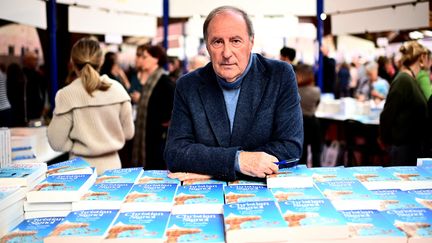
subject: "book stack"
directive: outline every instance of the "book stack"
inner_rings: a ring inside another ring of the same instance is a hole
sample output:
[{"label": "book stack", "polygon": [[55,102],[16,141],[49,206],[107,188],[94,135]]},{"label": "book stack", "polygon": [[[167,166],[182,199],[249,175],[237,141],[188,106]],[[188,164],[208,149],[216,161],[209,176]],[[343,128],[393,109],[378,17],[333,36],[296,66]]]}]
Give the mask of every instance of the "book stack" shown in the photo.
[{"label": "book stack", "polygon": [[421,167],[411,166],[397,166],[393,167],[386,167],[386,170],[397,178],[398,178],[398,184],[399,188],[397,189],[406,190],[423,189],[432,188],[432,174],[428,172],[425,168]]},{"label": "book stack", "polygon": [[118,214],[118,210],[104,209],[97,210],[87,210],[73,211],[66,216],[63,221],[58,224],[44,240],[44,243],[53,243],[66,242],[77,243],[75,242],[97,243],[101,242],[108,234],[108,230],[114,222]]},{"label": "book stack", "polygon": [[428,208],[432,210],[432,189],[418,189],[414,190],[408,190],[407,192],[413,197],[415,201],[419,203],[424,207]]},{"label": "book stack", "polygon": [[120,209],[127,196],[134,184],[139,179],[143,172],[142,167],[138,168],[127,168],[107,170],[101,175],[97,177],[94,184],[79,200],[72,203],[72,208],[75,212],[76,210],[95,209]]},{"label": "book stack", "polygon": [[401,180],[395,176],[388,171],[384,168],[380,166],[361,166],[357,167],[350,167],[345,169],[352,174],[356,178],[369,190],[390,189],[398,189],[400,186],[398,182]]},{"label": "book stack", "polygon": [[12,228],[16,226],[23,218],[24,213],[23,210],[23,204],[25,196],[25,189],[19,186],[13,185],[0,185],[0,218],[2,219],[0,223],[0,237],[6,233]]},{"label": "book stack", "polygon": [[[72,201],[79,200],[79,195],[85,192],[93,183],[96,177],[96,173],[95,169],[90,167],[90,164],[81,158],[77,157],[72,159],[61,162],[48,166],[46,173],[47,177],[44,181],[40,182],[35,189],[27,193],[27,199],[24,204],[25,218],[52,217],[65,217],[72,209]],[[72,194],[74,198],[70,198]]]},{"label": "book stack", "polygon": [[324,196],[330,200],[337,210],[369,209],[374,209],[378,210],[380,206],[380,202],[379,198],[370,191],[365,188],[358,180],[333,180],[335,181],[318,182],[314,182],[317,188]]},{"label": "book stack", "polygon": [[328,199],[296,199],[280,202],[278,203],[284,220],[288,223],[289,229],[289,233],[287,233],[287,238],[299,241],[314,240],[316,241],[321,240],[335,240],[339,241],[348,238],[348,227],[345,219],[333,206]]},{"label": "book stack", "polygon": [[45,179],[45,174],[47,170],[47,167],[45,163],[16,163],[0,169],[0,185],[17,185],[23,187],[25,187],[27,191],[32,189],[38,183]]},{"label": "book stack", "polygon": [[312,187],[313,185],[312,175],[312,171],[303,165],[299,165],[294,167],[280,169],[277,173],[270,175],[266,176],[266,183],[268,188],[284,188],[307,187]]},{"label": "book stack", "polygon": [[289,233],[289,229],[288,225],[282,216],[275,202],[273,201],[263,201],[259,202],[249,202],[226,204],[223,207],[223,211],[226,243],[257,242],[282,242],[287,241]]},{"label": "book stack", "polygon": [[47,127],[43,126],[41,127],[18,127],[10,128],[11,138],[11,149],[18,149],[15,157],[12,161],[21,162],[39,162],[44,161],[38,158],[43,156],[46,151],[45,147],[49,147],[46,132]]},{"label": "book stack", "polygon": [[11,139],[10,130],[6,127],[0,127],[0,168],[6,167],[7,166],[11,164]]},{"label": "book stack", "polygon": [[120,212],[114,223],[112,225],[108,230],[108,234],[102,242],[107,243],[119,243],[123,242],[128,243],[140,243],[144,242],[153,243],[163,243],[167,225],[170,213],[165,211],[133,211],[129,212]]},{"label": "book stack", "polygon": [[15,227],[8,233],[1,238],[2,243],[27,242],[43,242],[45,237],[49,235],[54,228],[61,222],[63,221],[64,217],[43,217],[39,218],[35,218],[23,220],[20,224]]},{"label": "book stack", "polygon": [[387,220],[379,211],[375,210],[344,210],[340,211],[347,221],[349,230],[349,240],[346,242],[353,243],[380,243],[384,242],[399,243],[406,243],[407,239],[406,235]]},{"label": "book stack", "polygon": [[225,242],[223,222],[223,218],[221,214],[201,214],[195,213],[193,214],[172,214],[169,219],[167,228],[165,234],[165,242],[196,242],[223,243]]}]

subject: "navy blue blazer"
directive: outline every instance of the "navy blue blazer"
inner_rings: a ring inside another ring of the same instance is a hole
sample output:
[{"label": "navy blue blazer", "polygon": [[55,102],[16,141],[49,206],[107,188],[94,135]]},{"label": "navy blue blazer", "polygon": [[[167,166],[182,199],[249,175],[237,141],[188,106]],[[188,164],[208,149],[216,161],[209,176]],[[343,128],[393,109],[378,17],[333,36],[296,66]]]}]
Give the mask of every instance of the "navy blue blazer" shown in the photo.
[{"label": "navy blue blazer", "polygon": [[302,116],[298,91],[295,75],[291,65],[284,62],[265,58],[258,54],[253,54],[252,64],[250,69],[243,79],[236,110],[232,133],[222,91],[218,83],[211,62],[202,68],[181,77],[177,82],[174,100],[173,112],[164,155],[168,168],[172,172],[191,172],[211,175],[215,178],[230,181],[237,179],[238,175],[234,168],[236,152],[240,150],[247,151],[262,151],[275,156],[279,159],[299,158],[302,154],[303,134]]}]

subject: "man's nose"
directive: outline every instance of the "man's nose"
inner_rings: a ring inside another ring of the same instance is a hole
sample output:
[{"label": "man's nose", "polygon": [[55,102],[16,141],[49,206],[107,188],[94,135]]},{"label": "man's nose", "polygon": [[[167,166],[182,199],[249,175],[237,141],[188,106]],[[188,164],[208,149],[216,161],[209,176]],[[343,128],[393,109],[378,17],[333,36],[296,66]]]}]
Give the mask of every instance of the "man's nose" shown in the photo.
[{"label": "man's nose", "polygon": [[225,44],[223,48],[223,50],[222,54],[224,58],[228,58],[231,57],[232,53],[232,49],[230,48],[233,48],[229,45]]}]

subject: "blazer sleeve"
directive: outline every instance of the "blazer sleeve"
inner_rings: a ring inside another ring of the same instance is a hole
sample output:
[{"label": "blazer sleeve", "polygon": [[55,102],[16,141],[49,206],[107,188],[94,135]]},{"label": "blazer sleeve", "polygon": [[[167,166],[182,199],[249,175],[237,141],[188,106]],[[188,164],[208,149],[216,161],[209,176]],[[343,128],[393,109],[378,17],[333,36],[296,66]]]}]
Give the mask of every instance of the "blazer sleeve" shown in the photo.
[{"label": "blazer sleeve", "polygon": [[194,127],[187,101],[183,95],[189,95],[187,85],[183,85],[179,81],[175,91],[172,118],[168,133],[167,143],[165,149],[164,155],[168,168],[171,172],[180,172],[184,171],[210,175],[217,179],[226,180],[235,180],[236,176],[234,165],[236,152],[239,148],[233,147],[226,148],[215,146],[207,146],[201,143],[197,143],[194,134]]},{"label": "blazer sleeve", "polygon": [[280,160],[283,160],[293,158],[301,158],[304,135],[303,128],[303,120],[300,102],[300,96],[298,92],[297,82],[294,71],[290,65],[284,65],[285,69],[281,78],[281,84],[277,100],[272,131],[272,138],[268,143],[255,149],[257,151],[263,151],[276,157]]}]

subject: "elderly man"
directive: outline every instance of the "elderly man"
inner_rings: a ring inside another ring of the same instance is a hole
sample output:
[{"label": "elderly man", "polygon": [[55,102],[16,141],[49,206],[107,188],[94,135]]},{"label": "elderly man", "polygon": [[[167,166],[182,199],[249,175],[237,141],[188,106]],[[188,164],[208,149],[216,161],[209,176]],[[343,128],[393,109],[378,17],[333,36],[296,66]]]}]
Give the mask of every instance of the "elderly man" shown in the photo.
[{"label": "elderly man", "polygon": [[172,119],[168,134],[165,155],[169,171],[174,172],[173,176],[182,180],[191,175],[201,174],[218,179],[233,180],[246,176],[263,178],[278,171],[276,161],[300,157],[302,150],[303,136],[302,117],[295,75],[291,66],[285,62],[266,59],[260,55],[251,53],[254,42],[254,35],[252,23],[245,12],[235,7],[225,6],[214,9],[208,16],[203,27],[204,37],[211,60],[209,64],[182,77],[177,82]]}]

